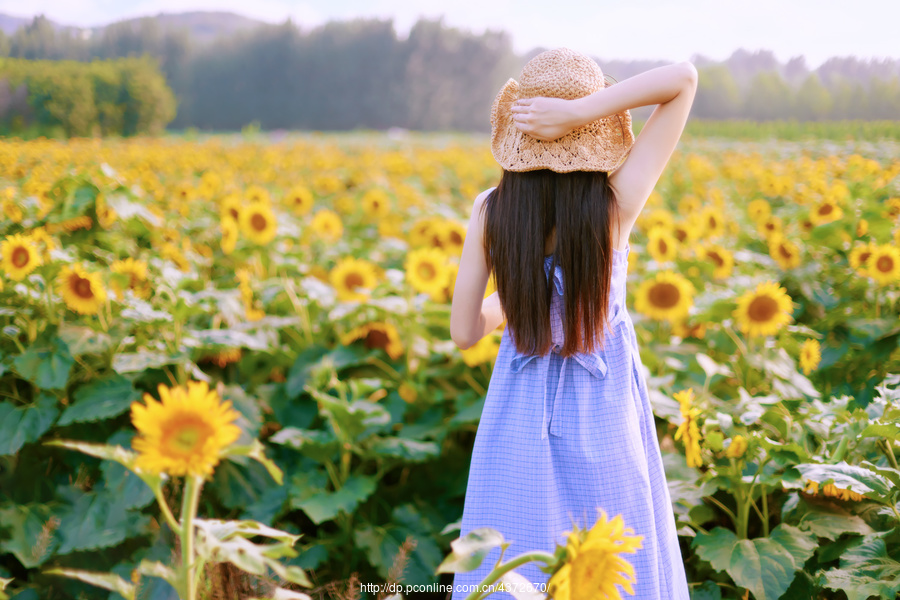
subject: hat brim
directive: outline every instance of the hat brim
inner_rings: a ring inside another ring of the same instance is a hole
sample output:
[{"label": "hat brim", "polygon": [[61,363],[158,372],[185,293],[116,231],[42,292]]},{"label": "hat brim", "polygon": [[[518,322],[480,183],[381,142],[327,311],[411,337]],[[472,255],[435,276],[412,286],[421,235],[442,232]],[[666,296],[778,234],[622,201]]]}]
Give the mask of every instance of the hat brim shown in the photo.
[{"label": "hat brim", "polygon": [[506,170],[520,172],[547,169],[557,172],[590,171],[606,171],[612,173],[624,163],[634,143],[631,113],[627,110],[590,122],[553,141],[541,141],[521,131],[516,127],[511,109],[514,102],[519,99],[520,86],[517,80],[510,78],[494,99],[491,111],[491,150],[496,161]]}]

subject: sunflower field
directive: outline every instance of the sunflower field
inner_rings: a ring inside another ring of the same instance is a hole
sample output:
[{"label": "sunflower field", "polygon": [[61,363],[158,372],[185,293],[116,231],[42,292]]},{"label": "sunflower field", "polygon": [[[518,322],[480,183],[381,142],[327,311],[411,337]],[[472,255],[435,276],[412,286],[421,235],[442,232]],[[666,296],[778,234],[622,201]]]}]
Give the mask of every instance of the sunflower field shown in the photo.
[{"label": "sunflower field", "polygon": [[[359,597],[359,582],[451,583],[439,567],[459,533],[470,455],[502,328],[462,352],[450,340],[448,315],[473,199],[500,179],[487,139],[479,136],[357,133],[0,141],[0,597],[20,600],[84,598],[176,598],[173,587],[191,598],[253,598],[271,566],[286,597]],[[627,298],[637,332],[693,599],[897,598],[900,586],[900,143],[772,142],[686,137],[664,173],[631,235]],[[226,567],[204,570],[184,559],[186,580],[167,567],[196,552]],[[109,573],[108,578],[60,576],[77,570]],[[277,541],[263,548],[248,541],[257,534]],[[579,589],[574,569],[565,588]]]}]

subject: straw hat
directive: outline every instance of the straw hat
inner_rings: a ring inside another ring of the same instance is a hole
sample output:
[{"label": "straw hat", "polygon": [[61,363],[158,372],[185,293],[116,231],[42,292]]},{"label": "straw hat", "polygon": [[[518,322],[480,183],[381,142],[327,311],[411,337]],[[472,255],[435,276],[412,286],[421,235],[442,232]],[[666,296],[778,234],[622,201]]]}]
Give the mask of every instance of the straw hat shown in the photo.
[{"label": "straw hat", "polygon": [[542,141],[522,132],[516,127],[511,110],[513,103],[520,98],[547,97],[574,99],[589,95],[607,86],[601,69],[592,58],[567,48],[559,48],[538,54],[524,66],[519,82],[510,78],[493,101],[491,115],[491,148],[493,156],[505,170],[522,172],[548,168],[557,172],[588,171],[614,171],[623,164],[634,143],[631,114],[628,110],[590,122],[553,141]]}]

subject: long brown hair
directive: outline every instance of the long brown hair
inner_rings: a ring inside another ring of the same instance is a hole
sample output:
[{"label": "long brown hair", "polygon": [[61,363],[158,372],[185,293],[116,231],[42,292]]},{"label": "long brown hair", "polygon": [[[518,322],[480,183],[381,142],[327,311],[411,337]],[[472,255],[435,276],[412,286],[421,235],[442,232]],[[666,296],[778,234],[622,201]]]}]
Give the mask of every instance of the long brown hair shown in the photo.
[{"label": "long brown hair", "polygon": [[608,173],[604,171],[559,173],[545,169],[525,172],[504,171],[497,187],[488,196],[484,204],[484,251],[489,272],[493,272],[500,301],[519,353],[545,355],[551,348],[550,310],[552,277],[545,273],[544,246],[555,225],[557,241],[550,268],[560,265],[565,288],[562,319],[565,341],[559,353],[564,356],[593,350],[598,342],[602,347],[608,307],[613,260],[613,225],[618,222],[618,204],[609,183]]}]

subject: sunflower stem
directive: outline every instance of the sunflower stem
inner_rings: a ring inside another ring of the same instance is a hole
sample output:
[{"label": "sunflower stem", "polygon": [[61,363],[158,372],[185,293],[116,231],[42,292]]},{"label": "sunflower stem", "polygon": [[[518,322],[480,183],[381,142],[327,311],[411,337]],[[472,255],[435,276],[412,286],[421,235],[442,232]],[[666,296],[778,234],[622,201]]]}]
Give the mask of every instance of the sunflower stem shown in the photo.
[{"label": "sunflower stem", "polygon": [[485,593],[484,588],[490,586],[502,577],[502,575],[523,564],[534,561],[540,561],[550,564],[555,560],[555,555],[541,551],[535,551],[522,554],[499,566],[492,570],[478,586],[478,588],[467,596],[465,600],[478,600],[490,594],[494,590]]},{"label": "sunflower stem", "polygon": [[891,466],[895,469],[899,469],[897,460],[892,447],[891,440],[885,439],[880,441],[882,446],[882,450]]},{"label": "sunflower stem", "polygon": [[188,474],[186,478],[182,501],[181,528],[181,542],[185,588],[185,600],[196,600],[197,582],[192,574],[197,565],[192,565],[194,556],[194,533],[193,520],[196,515],[202,481],[196,476]]},{"label": "sunflower stem", "polygon": [[181,528],[180,524],[175,518],[162,493],[161,487],[153,491],[154,493],[164,518],[173,532],[179,532]]}]

